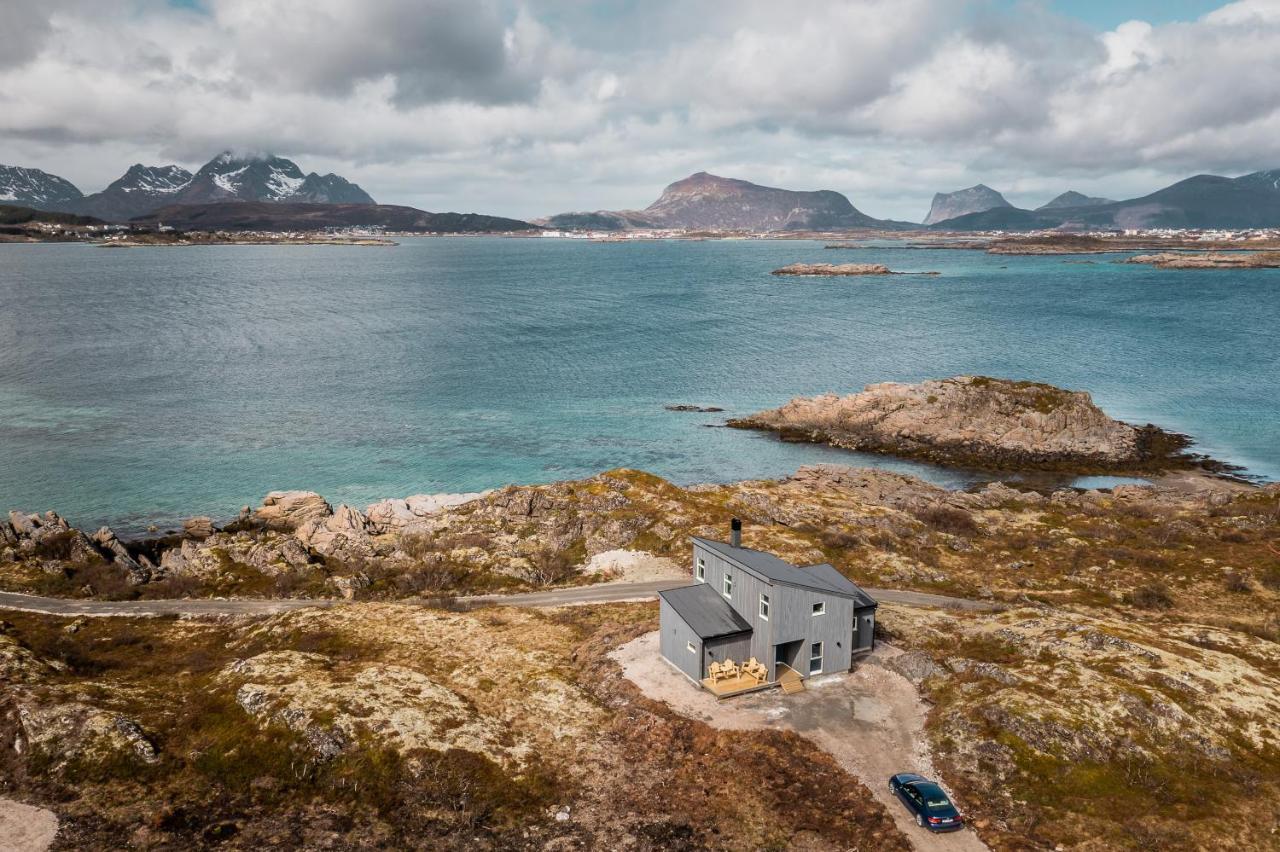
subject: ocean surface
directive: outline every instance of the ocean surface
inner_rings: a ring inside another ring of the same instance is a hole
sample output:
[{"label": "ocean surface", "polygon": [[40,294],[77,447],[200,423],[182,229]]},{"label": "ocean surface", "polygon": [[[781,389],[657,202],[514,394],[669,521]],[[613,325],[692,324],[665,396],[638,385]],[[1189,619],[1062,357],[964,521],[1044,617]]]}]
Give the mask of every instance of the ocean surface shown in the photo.
[{"label": "ocean surface", "polygon": [[[1280,270],[1163,270],[1113,262],[1119,257],[1000,257],[972,251],[922,251],[894,247],[835,252],[802,240],[598,243],[549,239],[409,238],[394,248],[226,246],[105,250],[82,244],[0,245],[0,509],[57,510],[79,525],[137,531],[197,514],[226,518],[272,489],[305,488],[360,507],[381,498],[577,478],[617,466],[640,468],[686,483],[781,475],[814,461],[870,464],[920,474],[946,485],[970,485],[974,475],[822,448],[784,444],[768,436],[715,427],[726,417],[777,405],[798,394],[856,391],[868,383],[974,373],[1041,381],[1088,391],[1111,415],[1190,434],[1202,451],[1264,478],[1280,478]],[[801,262],[882,262],[899,271],[939,270],[939,276],[780,280],[768,273],[779,265]],[[674,402],[721,406],[725,414],[672,413],[663,407]]]}]

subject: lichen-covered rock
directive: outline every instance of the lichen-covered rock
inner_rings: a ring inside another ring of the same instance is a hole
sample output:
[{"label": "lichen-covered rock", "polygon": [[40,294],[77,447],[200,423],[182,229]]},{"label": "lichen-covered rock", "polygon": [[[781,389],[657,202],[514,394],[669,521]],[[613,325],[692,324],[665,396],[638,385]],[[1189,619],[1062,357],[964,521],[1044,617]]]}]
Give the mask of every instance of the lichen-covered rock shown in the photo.
[{"label": "lichen-covered rock", "polygon": [[338,671],[324,655],[292,651],[269,652],[231,664],[221,675],[221,680],[238,684],[235,700],[246,713],[262,722],[276,721],[305,736],[318,758],[331,759],[364,736],[373,736],[407,754],[418,748],[442,752],[455,747],[479,753],[503,763],[520,762],[528,756],[527,746],[511,745],[501,726],[483,718],[464,698],[418,671],[404,666],[375,663],[354,666]]},{"label": "lichen-covered rock", "polygon": [[129,753],[145,763],[153,763],[160,759],[156,748],[137,721],[80,701],[46,703],[27,696],[19,699],[17,714],[21,729],[22,747],[40,750],[57,769],[73,760],[89,762],[108,759],[119,753]]},{"label": "lichen-covered rock", "polygon": [[915,684],[919,684],[938,670],[933,658],[924,652],[916,651],[909,651],[890,658],[885,661],[885,667],[901,675]]},{"label": "lichen-covered rock", "polygon": [[935,462],[986,467],[1074,470],[1115,470],[1159,466],[1186,466],[1190,460],[1179,455],[1187,440],[1149,426],[1140,428],[1110,418],[1092,402],[1088,393],[1067,391],[1044,384],[967,376],[916,384],[884,383],[867,386],[863,392],[843,397],[831,394],[810,398],[797,398],[779,408],[729,422],[730,427],[772,430],[788,440],[824,443],[848,449],[928,459]]}]

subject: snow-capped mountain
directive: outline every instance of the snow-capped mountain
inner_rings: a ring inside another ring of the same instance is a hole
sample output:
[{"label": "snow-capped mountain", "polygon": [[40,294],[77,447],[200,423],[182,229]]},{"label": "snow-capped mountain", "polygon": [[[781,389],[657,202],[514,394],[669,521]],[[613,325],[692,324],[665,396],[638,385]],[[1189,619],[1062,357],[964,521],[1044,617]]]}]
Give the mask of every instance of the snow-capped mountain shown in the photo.
[{"label": "snow-capped mountain", "polygon": [[65,179],[45,172],[39,169],[0,165],[0,203],[21,205],[44,208],[81,198],[81,191]]},{"label": "snow-capped mountain", "polygon": [[172,203],[177,194],[190,183],[193,174],[178,165],[146,166],[136,163],[122,176],[102,191],[62,205],[61,209],[107,220],[124,221]]},{"label": "snow-capped mountain", "polygon": [[304,174],[296,164],[285,158],[274,156],[238,157],[227,151],[220,154],[200,169],[172,201],[181,204],[233,201],[350,203],[373,204],[373,199],[358,186],[336,175]]}]

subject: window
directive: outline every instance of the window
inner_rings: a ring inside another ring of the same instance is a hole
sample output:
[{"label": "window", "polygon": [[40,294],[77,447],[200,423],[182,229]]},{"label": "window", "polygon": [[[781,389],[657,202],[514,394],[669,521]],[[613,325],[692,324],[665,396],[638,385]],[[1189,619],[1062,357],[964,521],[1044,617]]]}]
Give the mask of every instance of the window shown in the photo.
[{"label": "window", "polygon": [[762,620],[768,620],[769,618],[770,600],[767,594],[761,593],[760,595],[759,608],[759,615]]},{"label": "window", "polygon": [[697,653],[695,645],[691,642],[687,642],[686,645],[687,651],[690,653]]},{"label": "window", "polygon": [[698,582],[705,582],[705,560],[700,557],[697,559],[696,570],[696,578]]},{"label": "window", "polygon": [[732,574],[726,571],[723,581],[723,596],[729,599],[732,595],[733,583],[732,578]]},{"label": "window", "polygon": [[817,602],[812,605],[812,615],[816,616],[825,615],[825,602]]},{"label": "window", "polygon": [[820,674],[822,670],[823,656],[823,642],[815,642],[811,644],[809,667],[809,675]]}]

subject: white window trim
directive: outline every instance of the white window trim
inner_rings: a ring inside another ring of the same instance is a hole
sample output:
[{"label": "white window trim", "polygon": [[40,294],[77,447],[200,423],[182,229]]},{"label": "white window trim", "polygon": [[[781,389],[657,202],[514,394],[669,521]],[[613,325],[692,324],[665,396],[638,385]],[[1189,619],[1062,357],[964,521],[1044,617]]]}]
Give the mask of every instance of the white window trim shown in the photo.
[{"label": "white window trim", "polygon": [[770,600],[767,594],[761,592],[759,603],[759,616],[761,620],[767,621],[769,620]]},{"label": "white window trim", "polygon": [[826,614],[825,600],[813,604],[812,617],[822,616]]},{"label": "white window trim", "polygon": [[722,585],[722,596],[730,600],[732,596],[733,582],[732,575],[730,572],[726,571],[723,578]]},{"label": "white window trim", "polygon": [[704,558],[699,557],[697,560],[695,575],[697,582],[706,582],[705,573],[705,569],[706,567]]},{"label": "white window trim", "polygon": [[[810,676],[821,675],[825,658],[825,646],[824,642],[820,641],[815,643],[811,643],[810,653],[808,667]],[[819,654],[815,657],[812,650],[812,645],[817,645],[819,649]],[[819,661],[819,666],[817,670],[813,670],[813,662],[815,658]]]},{"label": "white window trim", "polygon": [[687,642],[686,645],[687,651],[690,653],[696,654],[697,650],[693,642]]}]

